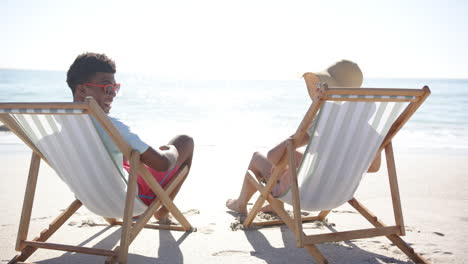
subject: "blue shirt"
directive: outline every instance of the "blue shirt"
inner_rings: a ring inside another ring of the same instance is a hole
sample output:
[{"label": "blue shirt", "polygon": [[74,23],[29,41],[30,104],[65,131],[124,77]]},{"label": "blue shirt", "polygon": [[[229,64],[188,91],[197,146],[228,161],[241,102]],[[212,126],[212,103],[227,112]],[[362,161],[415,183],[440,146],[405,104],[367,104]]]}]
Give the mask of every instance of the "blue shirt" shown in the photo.
[{"label": "blue shirt", "polygon": [[[96,120],[93,117],[92,119],[99,134],[99,135],[111,157],[114,163],[119,170],[125,178],[128,178],[127,172],[123,168],[123,155],[110,137]],[[144,153],[149,147],[149,145],[142,141],[136,134],[132,132],[130,128],[121,121],[114,117],[108,116],[114,126],[118,129],[120,133],[132,149],[139,151],[140,153]]]}]

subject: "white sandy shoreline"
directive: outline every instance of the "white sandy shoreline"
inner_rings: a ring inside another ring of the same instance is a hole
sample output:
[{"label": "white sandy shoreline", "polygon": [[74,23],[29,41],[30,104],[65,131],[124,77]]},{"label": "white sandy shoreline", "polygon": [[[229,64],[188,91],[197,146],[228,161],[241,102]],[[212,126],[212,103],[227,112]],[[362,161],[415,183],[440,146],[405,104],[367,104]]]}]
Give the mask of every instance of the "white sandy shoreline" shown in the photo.
[{"label": "white sandy shoreline", "polygon": [[[244,171],[250,158],[251,149],[235,152],[226,157],[226,161],[220,160],[224,150],[214,147],[202,147],[196,150],[193,168],[176,201],[181,210],[186,213],[189,221],[198,228],[198,232],[188,234],[174,231],[144,230],[130,248],[129,263],[312,263],[312,259],[305,249],[296,248],[292,234],[286,227],[244,231],[231,231],[230,224],[235,221],[235,215],[227,212],[224,206],[225,199],[237,196],[240,187]],[[468,165],[466,156],[454,155],[400,154],[396,151],[396,159],[407,236],[403,238],[432,263],[468,263],[465,239],[467,235],[468,209]],[[0,165],[3,169],[3,183],[0,188],[0,206],[2,213],[0,220],[0,261],[5,264],[16,254],[14,247],[29,163],[30,153],[25,147],[0,145]],[[413,263],[384,237],[319,245],[331,263]],[[85,209],[81,209],[50,241],[99,247],[112,248],[119,242],[120,228],[93,224],[105,223],[101,218],[90,213]],[[44,165],[40,172],[30,231],[30,238],[41,230],[73,200],[73,196],[51,169]],[[356,197],[387,223],[391,224],[393,220],[386,175],[382,172],[366,176],[359,189]],[[42,263],[101,263],[105,258],[57,251],[39,250],[28,261]],[[335,224],[332,228],[341,231],[353,228],[368,228],[366,222],[348,206],[344,204],[329,215],[328,221]],[[328,232],[328,227],[317,227],[311,224],[306,232]]]}]

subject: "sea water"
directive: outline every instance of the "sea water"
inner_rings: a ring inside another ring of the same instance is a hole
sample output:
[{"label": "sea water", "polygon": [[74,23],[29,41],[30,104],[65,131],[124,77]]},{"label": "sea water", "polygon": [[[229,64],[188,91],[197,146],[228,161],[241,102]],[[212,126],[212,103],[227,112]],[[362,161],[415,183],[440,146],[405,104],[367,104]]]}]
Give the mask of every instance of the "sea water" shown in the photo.
[{"label": "sea water", "polygon": [[[303,79],[280,80],[162,80],[148,74],[126,73],[118,73],[115,78],[121,85],[121,91],[114,100],[111,114],[123,120],[148,143],[153,146],[165,144],[173,135],[185,133],[193,136],[197,146],[235,151],[243,148],[265,150],[294,133],[311,103]],[[365,79],[363,87],[382,88],[420,88],[427,84],[433,92],[394,139],[394,146],[402,151],[412,151],[437,154],[468,154],[468,80],[446,79]],[[66,83],[66,72],[2,69],[0,73],[0,102],[72,102],[72,94]],[[13,144],[20,144],[20,140],[10,133],[2,132],[0,136],[0,148]]]}]

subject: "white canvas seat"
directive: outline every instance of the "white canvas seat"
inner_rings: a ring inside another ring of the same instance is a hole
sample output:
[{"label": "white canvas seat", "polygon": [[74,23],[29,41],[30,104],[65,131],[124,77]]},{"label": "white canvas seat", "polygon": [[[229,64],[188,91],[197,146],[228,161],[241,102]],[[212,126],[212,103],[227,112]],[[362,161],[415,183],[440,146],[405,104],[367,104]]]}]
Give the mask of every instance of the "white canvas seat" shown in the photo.
[{"label": "white canvas seat", "polygon": [[[17,121],[29,138],[49,162],[52,167],[75,195],[89,210],[98,215],[109,218],[122,218],[124,210],[127,187],[127,175],[116,166],[101,139],[89,115],[83,114],[53,114],[41,115],[37,110],[34,114],[12,114],[13,118]],[[143,213],[147,206],[136,197],[132,215],[136,216]]]},{"label": "white canvas seat", "polygon": [[[317,120],[312,128],[310,142],[307,147],[297,173],[302,210],[314,211],[331,210],[351,200],[362,178],[376,154],[391,126],[409,102],[370,102],[348,101],[326,101],[317,116]],[[279,199],[292,205],[291,191]],[[415,97],[403,97],[409,100]],[[369,96],[365,98],[375,98]],[[376,98],[384,98],[380,96]]]}]

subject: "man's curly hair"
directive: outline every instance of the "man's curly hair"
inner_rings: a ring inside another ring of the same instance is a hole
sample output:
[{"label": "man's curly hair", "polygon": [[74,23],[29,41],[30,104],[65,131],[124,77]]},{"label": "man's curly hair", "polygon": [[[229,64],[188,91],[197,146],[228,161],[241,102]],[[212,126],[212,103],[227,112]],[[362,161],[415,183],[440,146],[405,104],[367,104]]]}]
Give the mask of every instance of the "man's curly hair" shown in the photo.
[{"label": "man's curly hair", "polygon": [[76,85],[88,82],[93,75],[98,72],[111,73],[115,73],[116,69],[115,62],[104,54],[100,54],[96,53],[87,52],[78,56],[70,67],[67,73],[67,83],[71,90],[74,95]]}]

